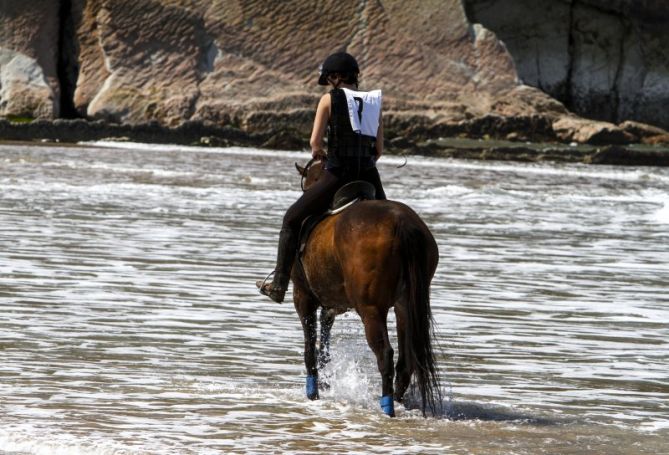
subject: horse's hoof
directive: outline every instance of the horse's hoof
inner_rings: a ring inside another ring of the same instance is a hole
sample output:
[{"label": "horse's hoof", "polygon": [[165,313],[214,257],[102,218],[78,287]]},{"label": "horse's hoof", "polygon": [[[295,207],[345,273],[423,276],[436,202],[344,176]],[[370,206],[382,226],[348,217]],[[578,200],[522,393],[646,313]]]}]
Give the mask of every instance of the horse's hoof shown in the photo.
[{"label": "horse's hoof", "polygon": [[384,413],[385,414],[391,417],[395,417],[394,407],[394,403],[392,395],[389,395],[381,397],[380,402],[381,407]]},{"label": "horse's hoof", "polygon": [[314,400],[319,399],[318,386],[318,376],[307,376],[306,383],[306,395],[310,400]]}]

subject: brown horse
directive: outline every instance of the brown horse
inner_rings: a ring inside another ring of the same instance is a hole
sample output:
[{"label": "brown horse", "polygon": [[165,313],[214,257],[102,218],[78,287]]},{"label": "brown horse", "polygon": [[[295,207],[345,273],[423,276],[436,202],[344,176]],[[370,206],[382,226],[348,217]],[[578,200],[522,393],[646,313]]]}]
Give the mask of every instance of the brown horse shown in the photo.
[{"label": "brown horse", "polygon": [[[307,396],[311,399],[318,399],[318,369],[328,361],[329,335],[335,316],[353,308],[359,314],[364,325],[367,342],[375,354],[382,379],[381,408],[387,415],[394,416],[394,400],[401,402],[414,373],[421,396],[423,415],[428,407],[436,411],[435,404],[442,402],[432,344],[432,319],[429,298],[430,284],[438,263],[438,251],[436,241],[426,225],[412,209],[399,202],[383,200],[367,200],[358,202],[340,213],[327,217],[316,226],[310,235],[301,258],[297,260],[291,274],[294,303],[304,329],[305,349],[304,357],[307,371]],[[387,313],[393,306],[396,315],[399,356],[394,368],[393,353],[387,330]],[[317,162],[305,169],[295,164],[303,178],[303,188],[309,188],[323,173],[323,163]],[[317,329],[317,309],[321,308],[321,336],[318,354],[316,349]]]}]

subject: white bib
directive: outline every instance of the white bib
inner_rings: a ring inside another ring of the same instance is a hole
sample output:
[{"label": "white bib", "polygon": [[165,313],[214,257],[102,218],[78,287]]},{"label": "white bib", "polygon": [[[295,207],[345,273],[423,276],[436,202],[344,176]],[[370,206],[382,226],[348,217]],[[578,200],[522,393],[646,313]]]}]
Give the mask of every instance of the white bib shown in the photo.
[{"label": "white bib", "polygon": [[353,131],[367,136],[376,137],[378,129],[382,104],[382,90],[373,90],[368,92],[358,91],[343,88],[347,101],[349,117]]}]

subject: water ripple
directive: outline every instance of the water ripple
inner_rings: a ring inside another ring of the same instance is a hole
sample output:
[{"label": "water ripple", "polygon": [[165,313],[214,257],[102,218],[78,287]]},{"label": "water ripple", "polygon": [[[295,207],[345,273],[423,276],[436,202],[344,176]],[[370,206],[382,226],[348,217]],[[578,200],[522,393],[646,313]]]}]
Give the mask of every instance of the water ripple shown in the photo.
[{"label": "water ripple", "polygon": [[446,407],[442,418],[423,419],[412,406],[413,394],[393,421],[379,414],[377,402],[380,379],[357,316],[349,312],[338,319],[333,332],[333,361],[322,374],[332,384],[315,403],[303,398],[302,330],[291,304],[276,305],[259,298],[253,283],[272,269],[282,212],[300,194],[293,161],[307,161],[303,154],[235,148],[223,149],[107,143],[72,147],[0,145],[0,334],[3,363],[0,373],[0,454],[93,454],[336,453],[563,453],[652,454],[669,452],[669,384],[665,370],[669,359],[669,235],[666,212],[669,205],[669,174],[666,169],[474,162],[411,157],[406,168],[396,168],[403,160],[385,156],[379,165],[389,195],[414,207],[431,227],[440,246],[440,261],[432,292]]}]

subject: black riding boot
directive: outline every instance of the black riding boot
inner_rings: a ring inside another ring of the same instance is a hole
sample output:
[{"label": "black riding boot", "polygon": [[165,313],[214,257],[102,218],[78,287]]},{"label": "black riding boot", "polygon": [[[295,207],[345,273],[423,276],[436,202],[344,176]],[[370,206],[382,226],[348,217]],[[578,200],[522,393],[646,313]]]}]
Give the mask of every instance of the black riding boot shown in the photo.
[{"label": "black riding boot", "polygon": [[280,232],[277,259],[276,267],[274,271],[273,281],[269,284],[259,280],[256,284],[262,294],[267,296],[277,303],[281,303],[284,299],[285,294],[287,290],[293,263],[296,254],[297,246],[297,239],[292,229],[288,228],[283,228]]}]

